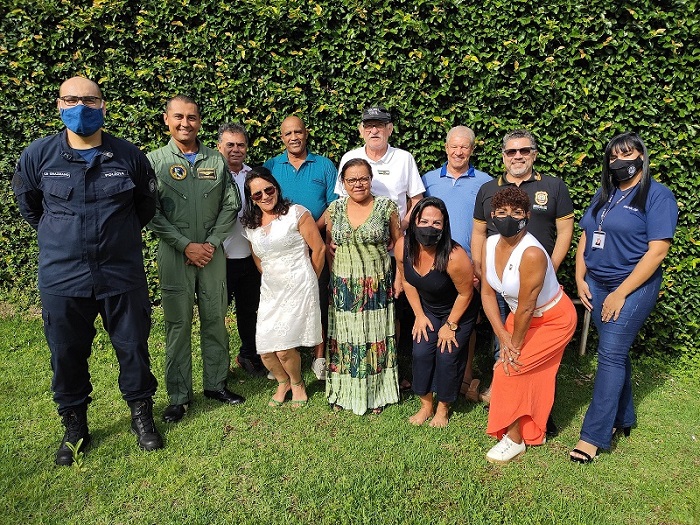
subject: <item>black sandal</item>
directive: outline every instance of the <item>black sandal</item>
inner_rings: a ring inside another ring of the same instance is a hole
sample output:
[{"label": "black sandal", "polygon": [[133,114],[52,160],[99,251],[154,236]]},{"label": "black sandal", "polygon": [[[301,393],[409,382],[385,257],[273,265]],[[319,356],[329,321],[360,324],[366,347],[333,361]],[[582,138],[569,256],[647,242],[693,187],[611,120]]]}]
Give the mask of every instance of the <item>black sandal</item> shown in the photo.
[{"label": "black sandal", "polygon": [[577,457],[570,454],[570,460],[582,464],[587,464],[592,462],[597,456],[597,452],[593,456],[577,448],[573,448],[572,452],[584,457]]}]

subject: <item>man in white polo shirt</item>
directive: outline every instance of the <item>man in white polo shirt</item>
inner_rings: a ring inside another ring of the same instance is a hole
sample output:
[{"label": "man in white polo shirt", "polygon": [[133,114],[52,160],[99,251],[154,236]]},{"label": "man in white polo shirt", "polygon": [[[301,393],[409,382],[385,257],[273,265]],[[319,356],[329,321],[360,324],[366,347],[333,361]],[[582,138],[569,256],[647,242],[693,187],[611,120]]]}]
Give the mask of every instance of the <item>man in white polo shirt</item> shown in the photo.
[{"label": "man in white polo shirt", "polygon": [[[362,114],[362,121],[359,127],[359,131],[366,145],[348,152],[340,160],[339,172],[347,161],[354,158],[362,158],[368,161],[373,171],[372,194],[391,198],[398,206],[402,229],[406,229],[410,208],[421,199],[425,190],[417,165],[412,155],[407,151],[393,147],[387,142],[393,131],[392,116],[383,106],[373,106],[365,109]],[[346,195],[342,185],[338,180],[336,184],[336,193],[342,196]]]}]

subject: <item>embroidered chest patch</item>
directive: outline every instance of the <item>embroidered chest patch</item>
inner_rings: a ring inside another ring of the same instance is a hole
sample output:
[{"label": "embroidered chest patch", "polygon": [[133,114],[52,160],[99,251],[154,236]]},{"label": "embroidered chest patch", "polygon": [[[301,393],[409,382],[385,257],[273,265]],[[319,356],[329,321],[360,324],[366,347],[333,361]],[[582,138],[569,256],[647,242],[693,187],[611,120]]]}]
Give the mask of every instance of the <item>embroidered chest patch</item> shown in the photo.
[{"label": "embroidered chest patch", "polygon": [[545,191],[539,191],[535,193],[533,207],[534,209],[545,210],[547,209],[548,199],[548,193]]},{"label": "embroidered chest patch", "polygon": [[197,171],[197,176],[199,179],[210,180],[215,180],[216,178],[216,173],[214,168],[198,168]]},{"label": "embroidered chest patch", "polygon": [[184,180],[187,176],[187,172],[186,168],[182,165],[171,165],[169,172],[171,176],[174,180],[179,180],[177,181]]}]

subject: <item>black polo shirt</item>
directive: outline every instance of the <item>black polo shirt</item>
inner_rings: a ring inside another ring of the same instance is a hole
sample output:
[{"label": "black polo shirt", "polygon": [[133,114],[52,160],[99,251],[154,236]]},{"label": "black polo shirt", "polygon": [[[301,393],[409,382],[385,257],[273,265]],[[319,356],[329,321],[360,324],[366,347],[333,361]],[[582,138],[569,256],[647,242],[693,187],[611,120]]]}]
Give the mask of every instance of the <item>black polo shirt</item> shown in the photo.
[{"label": "black polo shirt", "polygon": [[[555,245],[556,235],[556,221],[573,217],[573,205],[566,184],[559,178],[542,175],[533,171],[530,178],[521,182],[519,188],[526,192],[530,198],[531,210],[531,217],[527,227],[528,232],[533,234],[551,256]],[[491,218],[491,201],[495,193],[504,187],[517,185],[506,180],[505,175],[502,175],[482,185],[477,194],[474,210],[474,222],[487,224],[487,237],[498,233]]]}]

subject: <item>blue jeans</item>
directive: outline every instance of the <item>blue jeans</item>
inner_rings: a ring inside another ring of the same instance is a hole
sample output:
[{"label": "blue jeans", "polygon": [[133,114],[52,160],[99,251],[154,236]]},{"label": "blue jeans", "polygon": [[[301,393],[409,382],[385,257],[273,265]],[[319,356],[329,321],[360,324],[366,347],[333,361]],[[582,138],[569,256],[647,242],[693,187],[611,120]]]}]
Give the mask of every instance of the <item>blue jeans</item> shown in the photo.
[{"label": "blue jeans", "polygon": [[619,317],[616,321],[602,322],[601,317],[602,304],[608,294],[615,290],[618,286],[609,286],[586,277],[591,294],[593,307],[592,316],[599,334],[598,357],[598,364],[592,399],[583,422],[580,439],[603,449],[610,449],[613,428],[629,427],[635,424],[636,418],[632,395],[630,348],[643,324],[655,306],[661,282],[660,274],[654,276],[627,297]]}]

